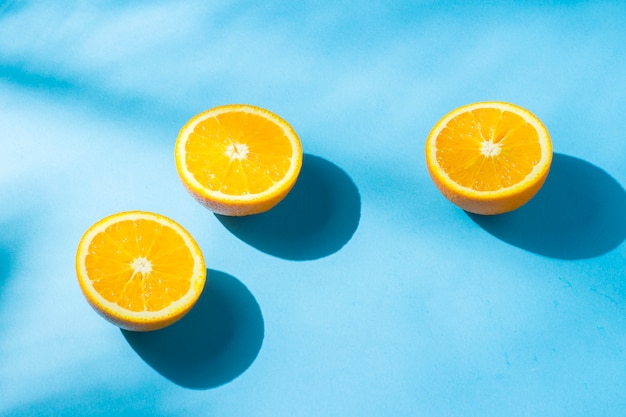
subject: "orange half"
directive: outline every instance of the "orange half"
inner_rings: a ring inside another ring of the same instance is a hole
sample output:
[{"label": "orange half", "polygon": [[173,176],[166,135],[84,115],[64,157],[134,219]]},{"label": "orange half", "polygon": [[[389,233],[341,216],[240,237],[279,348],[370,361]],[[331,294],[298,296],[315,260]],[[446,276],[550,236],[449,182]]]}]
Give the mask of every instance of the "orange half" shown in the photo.
[{"label": "orange half", "polygon": [[115,214],[98,221],[86,231],[79,243],[76,256],[76,271],[80,286],[88,302],[100,315],[121,328],[138,331],[156,330],[168,326],[181,318],[192,308],[204,288],[206,277],[206,268],[200,248],[190,234],[177,223],[166,217],[153,213],[134,211]]},{"label": "orange half", "polygon": [[248,105],[225,105],[208,110],[197,115],[187,122],[178,135],[175,147],[175,158],[177,170],[183,183],[192,196],[215,213],[233,216],[239,216],[260,213],[271,209],[285,197],[296,182],[302,163],[302,148],[299,138],[291,126],[279,116],[265,109]]},{"label": "orange half", "polygon": [[513,104],[500,102],[479,102],[458,108],[443,117],[432,129],[426,141],[426,164],[433,182],[445,197],[466,211],[479,214],[499,214],[517,209],[529,201],[539,190],[546,180],[552,160],[552,145],[548,131],[540,120],[527,110]]}]

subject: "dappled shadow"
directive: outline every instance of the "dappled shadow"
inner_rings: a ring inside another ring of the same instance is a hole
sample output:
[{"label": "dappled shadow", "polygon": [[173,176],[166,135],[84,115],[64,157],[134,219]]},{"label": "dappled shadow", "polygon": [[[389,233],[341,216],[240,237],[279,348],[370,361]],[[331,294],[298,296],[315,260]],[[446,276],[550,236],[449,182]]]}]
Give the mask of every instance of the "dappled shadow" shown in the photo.
[{"label": "dappled shadow", "polygon": [[0,300],[2,300],[4,289],[10,279],[16,272],[19,260],[22,256],[23,247],[34,221],[32,215],[23,214],[11,216],[5,218],[0,221]]},{"label": "dappled shadow", "polygon": [[14,262],[13,258],[14,256],[9,247],[5,242],[0,241],[0,298],[1,300],[3,291],[1,290],[5,284],[11,274]]},{"label": "dappled shadow", "polygon": [[220,222],[232,233],[246,243],[268,254],[290,260],[309,260],[321,258],[337,252],[351,239],[359,224],[361,207],[360,194],[352,179],[341,169],[327,160],[305,153],[301,172],[294,187],[282,202],[268,212],[250,216],[236,217],[216,215]]},{"label": "dappled shadow", "polygon": [[147,383],[130,385],[130,384],[121,383],[116,385],[110,384],[102,385],[92,384],[76,385],[69,389],[55,387],[49,395],[32,395],[23,399],[21,403],[7,407],[0,403],[0,415],[8,417],[60,416],[67,417],[85,416],[94,417],[154,417],[163,415],[160,393]]},{"label": "dappled shadow", "polygon": [[65,104],[73,104],[80,103],[81,108],[93,109],[97,111],[99,115],[107,115],[119,122],[124,121],[149,123],[153,126],[162,124],[168,128],[172,125],[182,125],[187,117],[181,110],[164,103],[149,99],[139,94],[126,94],[104,89],[100,84],[92,82],[87,79],[81,79],[74,77],[63,77],[45,72],[35,72],[20,64],[0,60],[0,80],[22,89],[36,92]]},{"label": "dappled shadow", "polygon": [[535,197],[527,204],[512,212],[494,216],[483,216],[467,213],[475,222],[488,232],[506,242],[526,250],[549,257],[563,259],[581,259],[599,256],[619,246],[626,237],[626,192],[618,182],[606,172],[584,160],[561,154],[555,154],[550,172],[545,184]]},{"label": "dappled shadow", "polygon": [[195,389],[205,389],[217,387],[229,382],[243,373],[254,361],[260,350],[264,336],[264,322],[260,308],[254,297],[240,281],[224,272],[208,270],[206,287],[195,306],[179,321],[163,329],[151,332],[133,332],[122,329],[122,333],[130,345],[144,361],[162,375],[180,386]]}]

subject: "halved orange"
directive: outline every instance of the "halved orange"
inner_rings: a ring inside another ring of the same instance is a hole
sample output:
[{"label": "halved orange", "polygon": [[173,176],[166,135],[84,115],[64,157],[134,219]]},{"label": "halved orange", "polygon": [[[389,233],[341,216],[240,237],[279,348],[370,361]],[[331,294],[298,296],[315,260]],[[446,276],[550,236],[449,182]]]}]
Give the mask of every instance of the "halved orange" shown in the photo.
[{"label": "halved orange", "polygon": [[469,212],[486,215],[503,213],[517,209],[529,201],[541,188],[547,177],[552,159],[552,146],[548,130],[535,115],[517,105],[501,102],[479,102],[458,108],[444,116],[432,129],[426,141],[426,163],[431,177],[440,192],[453,203]]},{"label": "halved orange", "polygon": [[203,112],[190,119],[179,132],[175,147],[176,166],[180,177],[187,190],[201,203],[215,213],[233,216],[239,216],[260,213],[271,209],[285,197],[296,182],[302,163],[302,149],[300,140],[291,126],[279,116],[267,110],[252,105],[223,105]]},{"label": "halved orange", "polygon": [[88,302],[100,315],[121,328],[137,331],[148,331],[163,328],[182,318],[193,306],[204,288],[206,277],[206,269],[203,256],[197,243],[183,227],[169,218],[155,213],[133,211],[114,214],[97,222],[86,231],[79,243],[76,256],[76,268],[79,284]]}]

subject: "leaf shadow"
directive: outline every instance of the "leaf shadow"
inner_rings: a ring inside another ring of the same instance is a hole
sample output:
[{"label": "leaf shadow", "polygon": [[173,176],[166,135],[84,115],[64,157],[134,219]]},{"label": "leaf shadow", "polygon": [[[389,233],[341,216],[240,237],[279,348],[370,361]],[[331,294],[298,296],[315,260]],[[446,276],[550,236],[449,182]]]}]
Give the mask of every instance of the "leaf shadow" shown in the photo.
[{"label": "leaf shadow", "polygon": [[248,244],[264,252],[277,257],[290,260],[301,261],[318,259],[332,254],[340,250],[352,237],[358,227],[361,210],[361,198],[357,187],[348,174],[334,164],[318,156],[305,154],[299,178],[290,193],[276,206],[267,212],[251,216],[233,217],[215,214],[219,221],[234,235]]},{"label": "leaf shadow", "polygon": [[[184,116],[179,109],[169,104],[157,102],[139,94],[134,94],[127,92],[114,92],[109,89],[103,89],[101,84],[90,82],[89,78],[81,79],[73,76],[64,77],[49,71],[34,71],[26,65],[7,59],[0,58],[0,80],[6,80],[13,86],[27,90],[34,91],[41,95],[49,97],[60,103],[79,104],[82,108],[93,109],[100,115],[107,115],[114,118],[118,121],[130,121],[134,123],[141,121],[152,125],[159,124],[167,125],[169,130],[171,124],[177,124],[184,123]],[[2,8],[0,4],[0,12]]]},{"label": "leaf shadow", "polygon": [[483,216],[467,213],[470,218],[490,234],[510,244],[547,257],[568,260],[592,258],[608,252],[620,245],[626,237],[626,191],[615,179],[602,169],[584,160],[567,155],[555,153],[549,175],[543,187],[531,201],[515,211],[495,216]]},{"label": "leaf shadow", "polygon": [[163,329],[151,332],[137,332],[121,330],[123,335],[131,347],[143,360],[160,374],[180,386],[192,389],[210,389],[226,384],[245,372],[254,361],[260,351],[264,337],[264,323],[260,307],[246,286],[234,277],[221,271],[207,270],[207,285],[194,307],[179,321]]},{"label": "leaf shadow", "polygon": [[[15,259],[15,253],[13,252],[11,243],[5,240],[4,232],[0,237],[0,288],[2,288],[4,284],[9,278],[12,274],[12,271],[14,267]],[[0,223],[0,228],[4,229],[5,225]],[[0,291],[0,298],[2,294]]]},{"label": "leaf shadow", "polygon": [[3,288],[16,273],[19,267],[21,258],[25,256],[23,252],[33,226],[36,222],[36,216],[32,213],[26,212],[19,215],[8,216],[0,220],[0,300],[2,300],[3,294]]}]

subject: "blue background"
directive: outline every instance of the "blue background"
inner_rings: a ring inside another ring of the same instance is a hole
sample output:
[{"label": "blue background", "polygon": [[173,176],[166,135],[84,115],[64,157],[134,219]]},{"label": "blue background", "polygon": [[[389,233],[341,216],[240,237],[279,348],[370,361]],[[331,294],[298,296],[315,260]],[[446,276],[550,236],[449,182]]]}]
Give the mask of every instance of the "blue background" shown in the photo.
[{"label": "blue background", "polygon": [[[253,1],[67,1],[62,2],[0,1],[0,415],[341,416],[626,416],[626,147],[626,4],[618,1],[523,2],[347,1],[329,2]],[[74,251],[83,232],[99,218],[123,210],[151,210],[178,220],[199,241],[209,268],[209,284],[196,307],[182,321],[162,331],[143,334],[123,332],[101,319],[85,302],[74,275]],[[508,101],[528,108],[548,126],[554,144],[554,164],[545,186],[529,204],[512,213],[486,218],[465,213],[440,196],[426,173],[423,147],[429,129],[449,110],[482,99]],[[174,167],[173,148],[178,129],[195,113],[226,103],[249,103],[270,109],[289,121],[302,139],[305,156],[302,174],[292,193],[274,211],[236,220],[214,215],[195,202],[182,187]]]}]

